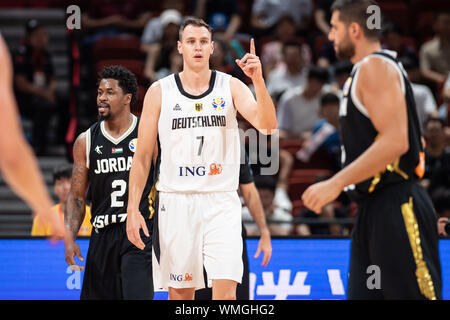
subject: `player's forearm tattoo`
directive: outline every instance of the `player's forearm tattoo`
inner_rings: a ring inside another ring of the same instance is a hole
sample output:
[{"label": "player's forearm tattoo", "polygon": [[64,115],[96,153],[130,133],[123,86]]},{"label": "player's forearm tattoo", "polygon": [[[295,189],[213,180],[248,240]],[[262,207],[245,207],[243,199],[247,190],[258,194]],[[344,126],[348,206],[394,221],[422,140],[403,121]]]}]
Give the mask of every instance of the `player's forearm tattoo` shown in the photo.
[{"label": "player's forearm tattoo", "polygon": [[85,173],[75,166],[72,177],[72,182],[71,191],[68,198],[66,206],[65,215],[65,224],[67,229],[71,231],[74,238],[76,237],[83,221],[85,216],[85,183],[82,182],[85,180]]}]

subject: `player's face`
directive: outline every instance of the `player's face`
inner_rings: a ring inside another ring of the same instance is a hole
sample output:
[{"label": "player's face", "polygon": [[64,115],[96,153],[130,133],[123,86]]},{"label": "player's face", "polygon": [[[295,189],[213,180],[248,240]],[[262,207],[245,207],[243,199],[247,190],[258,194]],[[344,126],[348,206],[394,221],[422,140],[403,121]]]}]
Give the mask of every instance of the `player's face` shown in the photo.
[{"label": "player's face", "polygon": [[331,28],[328,37],[330,41],[333,41],[336,55],[339,59],[346,60],[350,60],[355,54],[355,47],[351,40],[348,30],[348,25],[342,21],[339,20],[339,11],[334,11],[332,15],[331,22]]},{"label": "player's face", "polygon": [[114,115],[118,113],[129,100],[131,100],[130,94],[124,94],[122,88],[118,84],[118,80],[114,79],[102,79],[98,87],[97,94],[97,102],[98,114],[99,120],[108,120],[114,118]]},{"label": "player's face", "polygon": [[213,43],[211,39],[211,35],[207,28],[189,25],[183,30],[182,34],[181,41],[178,41],[178,49],[179,53],[183,55],[184,64],[194,69],[203,68],[207,65],[209,68],[209,59],[214,49]]},{"label": "player's face", "polygon": [[69,193],[71,184],[71,180],[72,179],[63,177],[55,181],[54,186],[54,191],[58,198],[60,203],[66,203]]}]

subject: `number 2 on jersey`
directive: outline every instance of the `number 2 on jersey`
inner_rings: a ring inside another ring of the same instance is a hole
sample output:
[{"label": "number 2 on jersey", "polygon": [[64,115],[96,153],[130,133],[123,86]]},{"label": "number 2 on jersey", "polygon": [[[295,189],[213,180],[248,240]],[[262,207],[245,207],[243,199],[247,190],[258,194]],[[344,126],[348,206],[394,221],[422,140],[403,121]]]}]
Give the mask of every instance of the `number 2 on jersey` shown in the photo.
[{"label": "number 2 on jersey", "polygon": [[111,194],[111,207],[123,207],[124,205],[124,201],[119,201],[118,198],[123,196],[125,194],[127,185],[125,181],[123,180],[114,180],[112,183],[112,189],[116,189],[118,186],[118,190],[113,191]]}]

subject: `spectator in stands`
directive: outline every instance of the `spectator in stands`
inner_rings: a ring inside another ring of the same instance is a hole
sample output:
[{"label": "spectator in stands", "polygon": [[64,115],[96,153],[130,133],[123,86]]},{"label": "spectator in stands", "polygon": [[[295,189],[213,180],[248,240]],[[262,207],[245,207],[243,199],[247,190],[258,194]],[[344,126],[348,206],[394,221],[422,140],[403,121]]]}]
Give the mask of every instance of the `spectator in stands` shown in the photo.
[{"label": "spectator in stands", "polygon": [[164,26],[171,22],[179,26],[183,20],[184,5],[184,1],[172,0],[167,0],[162,3],[163,9],[161,14],[150,19],[146,25],[141,38],[141,42],[144,50],[146,45],[155,44],[159,42],[162,39]]},{"label": "spectator in stands", "polygon": [[[267,221],[267,225],[271,235],[289,235],[292,230],[292,222],[293,218],[290,212],[290,209],[278,206],[274,203],[274,199],[276,186],[276,180],[273,176],[265,175],[255,175],[254,178],[255,184],[258,190]],[[246,224],[247,234],[250,235],[258,235],[258,228],[253,224]],[[243,207],[243,219],[246,221],[251,221],[251,216],[247,208]]]},{"label": "spectator in stands", "polygon": [[420,50],[420,67],[424,77],[435,82],[439,85],[444,83],[448,73],[450,72],[450,11],[441,11],[436,13],[434,21],[434,30],[436,34],[433,39],[423,44]]},{"label": "spectator in stands", "polygon": [[342,92],[345,83],[349,77],[353,67],[353,64],[349,61],[338,61],[334,66],[334,76],[333,91],[337,92],[339,97],[342,98],[343,93]]},{"label": "spectator in stands", "polygon": [[[241,20],[239,8],[239,0],[197,0],[194,12],[194,16],[201,18],[205,21],[212,27],[214,31],[222,30],[221,34],[218,39],[222,40],[226,43],[229,43],[233,38],[236,32],[238,31],[241,24]],[[216,39],[219,35],[215,35]]]},{"label": "spectator in stands", "polygon": [[[72,165],[64,164],[56,167],[53,173],[53,189],[58,199],[58,203],[52,207],[54,214],[59,216],[64,221],[64,212],[70,188],[72,175]],[[51,228],[49,222],[43,222],[39,216],[34,218],[31,233],[32,236],[48,236],[52,234]],[[90,208],[86,205],[86,214],[78,235],[81,236],[90,236],[92,228],[90,221],[91,217]]]},{"label": "spectator in stands", "polygon": [[228,43],[224,41],[213,37],[214,43],[214,51],[210,59],[210,65],[211,69],[217,70],[231,75],[240,79],[244,78],[240,68],[234,67],[237,66],[234,62],[238,57],[236,53],[228,44]]},{"label": "spectator in stands", "polygon": [[416,50],[412,47],[404,42],[404,35],[402,30],[399,25],[393,22],[384,22],[382,31],[383,43],[383,49],[386,49],[394,51],[397,53],[397,59],[405,58],[411,60],[414,65],[418,65],[419,61]]},{"label": "spectator in stands", "polygon": [[319,119],[320,98],[324,92],[329,89],[323,86],[327,83],[329,75],[326,69],[318,67],[311,67],[308,72],[308,78],[305,86],[298,86],[287,91],[281,96],[277,111],[277,115],[280,132],[280,138],[304,138],[306,132],[310,132]]},{"label": "spectator in stands", "polygon": [[52,63],[52,57],[47,47],[49,39],[47,29],[36,20],[32,19],[26,23],[26,35],[24,45],[20,46],[13,54],[14,70],[14,80],[18,104],[21,115],[32,120],[32,145],[35,151],[38,156],[47,154],[49,124],[51,117],[57,108],[57,101],[56,90],[57,84]]},{"label": "spectator in stands", "polygon": [[305,44],[303,38],[296,36],[296,31],[294,18],[290,15],[284,15],[279,18],[275,27],[273,34],[262,38],[261,41],[261,59],[264,70],[263,70],[265,78],[276,68],[284,65],[283,49],[285,44],[290,43],[298,43],[302,45],[301,56],[303,66],[309,65],[311,58],[311,54],[309,46]]},{"label": "spectator in stands", "polygon": [[280,65],[272,71],[269,74],[267,78],[267,88],[269,93],[276,102],[279,98],[287,89],[298,86],[304,86],[307,75],[307,70],[304,65],[302,54],[302,45],[297,42],[288,42],[283,45],[283,51],[284,64]]},{"label": "spectator in stands", "polygon": [[[304,236],[315,235],[347,235],[348,231],[347,227],[338,223],[320,222],[322,220],[349,218],[350,216],[350,202],[347,196],[343,192],[336,201],[329,203],[323,207],[321,213],[318,214],[306,208],[300,211],[293,221],[296,234]],[[323,181],[330,177],[322,176],[317,177],[315,182]],[[312,220],[315,220],[319,223],[305,223],[304,218]]]},{"label": "spectator in stands", "polygon": [[445,164],[450,155],[450,151],[446,148],[444,130],[444,122],[441,118],[431,117],[425,121],[423,135],[426,141],[425,154],[425,173],[420,183],[425,188],[430,192],[430,188],[432,179],[436,179],[436,173],[443,163]]},{"label": "spectator in stands", "polygon": [[425,173],[423,178],[421,182],[422,186],[429,189],[431,183],[431,179],[434,177],[437,170],[443,163],[445,163],[450,156],[450,152],[448,149],[446,150],[444,130],[445,125],[443,120],[439,118],[435,117],[430,117],[425,121],[423,135],[425,139],[426,143],[425,152]]},{"label": "spectator in stands", "polygon": [[158,70],[157,70],[155,75],[157,80],[161,79],[171,74],[181,72],[183,68],[183,60],[177,49],[178,48],[173,48],[169,55],[169,62],[170,64],[168,69],[166,66],[164,66]]},{"label": "spectator in stands", "polygon": [[[443,100],[443,104],[440,106],[438,111],[439,117],[443,119],[446,123],[447,127],[450,126],[450,71],[447,78],[447,79],[443,87],[442,96]],[[450,132],[448,132],[448,138],[447,136],[449,143],[448,143],[450,146]]]},{"label": "spectator in stands", "polygon": [[338,62],[334,48],[333,42],[329,41],[327,41],[320,50],[319,55],[317,62],[317,65],[326,68],[333,65]]},{"label": "spectator in stands", "polygon": [[415,100],[419,121],[422,130],[424,123],[428,117],[436,117],[438,113],[436,102],[434,97],[430,89],[425,85],[418,83],[421,78],[419,66],[417,61],[408,57],[404,57],[399,59],[408,75],[408,77],[410,80]]},{"label": "spectator in stands", "polygon": [[297,32],[301,32],[306,30],[310,23],[312,14],[313,4],[312,0],[255,0],[252,9],[251,24],[255,31],[261,35],[266,35],[272,32],[279,18],[285,15],[291,15],[294,19]]},{"label": "spectator in stands", "polygon": [[140,35],[144,27],[152,15],[147,9],[146,0],[113,1],[109,0],[90,0],[87,10],[81,15],[83,31],[86,31],[92,35],[84,40],[88,42],[94,42],[100,38],[106,36],[113,36],[121,34],[127,34]]},{"label": "spectator in stands", "polygon": [[[179,28],[183,20],[181,13],[175,9],[167,9],[155,20],[156,18],[151,21],[148,25],[141,40],[141,48],[147,54],[144,73],[147,78],[152,82],[158,79],[157,78],[156,71],[162,68],[170,69],[170,54],[177,45]],[[161,35],[159,36],[155,32],[158,28],[159,25],[161,28]]]},{"label": "spectator in stands", "polygon": [[328,153],[334,161],[333,167],[337,173],[340,167],[340,151],[339,128],[339,109],[340,101],[339,97],[332,93],[325,93],[320,100],[320,114],[322,118],[314,125],[312,136],[305,141],[302,148],[295,154],[298,160],[305,162],[309,162],[310,158],[315,151],[321,149]]},{"label": "spectator in stands", "polygon": [[314,13],[314,17],[316,26],[326,35],[330,32],[331,26],[330,28],[331,14],[331,9],[330,9],[334,1],[335,0],[318,0],[317,3],[317,7]]},{"label": "spectator in stands", "polygon": [[445,148],[444,124],[442,120],[438,118],[430,118],[425,125],[425,138],[427,139],[426,158],[426,173],[425,177],[430,179],[428,190],[437,213],[441,216],[450,217],[450,148]]}]

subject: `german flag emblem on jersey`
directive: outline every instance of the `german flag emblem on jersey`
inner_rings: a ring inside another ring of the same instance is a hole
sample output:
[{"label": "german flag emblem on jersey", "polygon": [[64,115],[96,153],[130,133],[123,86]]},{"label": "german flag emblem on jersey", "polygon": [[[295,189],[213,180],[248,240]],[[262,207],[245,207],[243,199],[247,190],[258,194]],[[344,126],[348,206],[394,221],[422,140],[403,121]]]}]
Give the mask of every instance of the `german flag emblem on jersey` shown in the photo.
[{"label": "german flag emblem on jersey", "polygon": [[195,106],[195,110],[198,112],[202,111],[203,108],[202,103],[196,103]]}]

